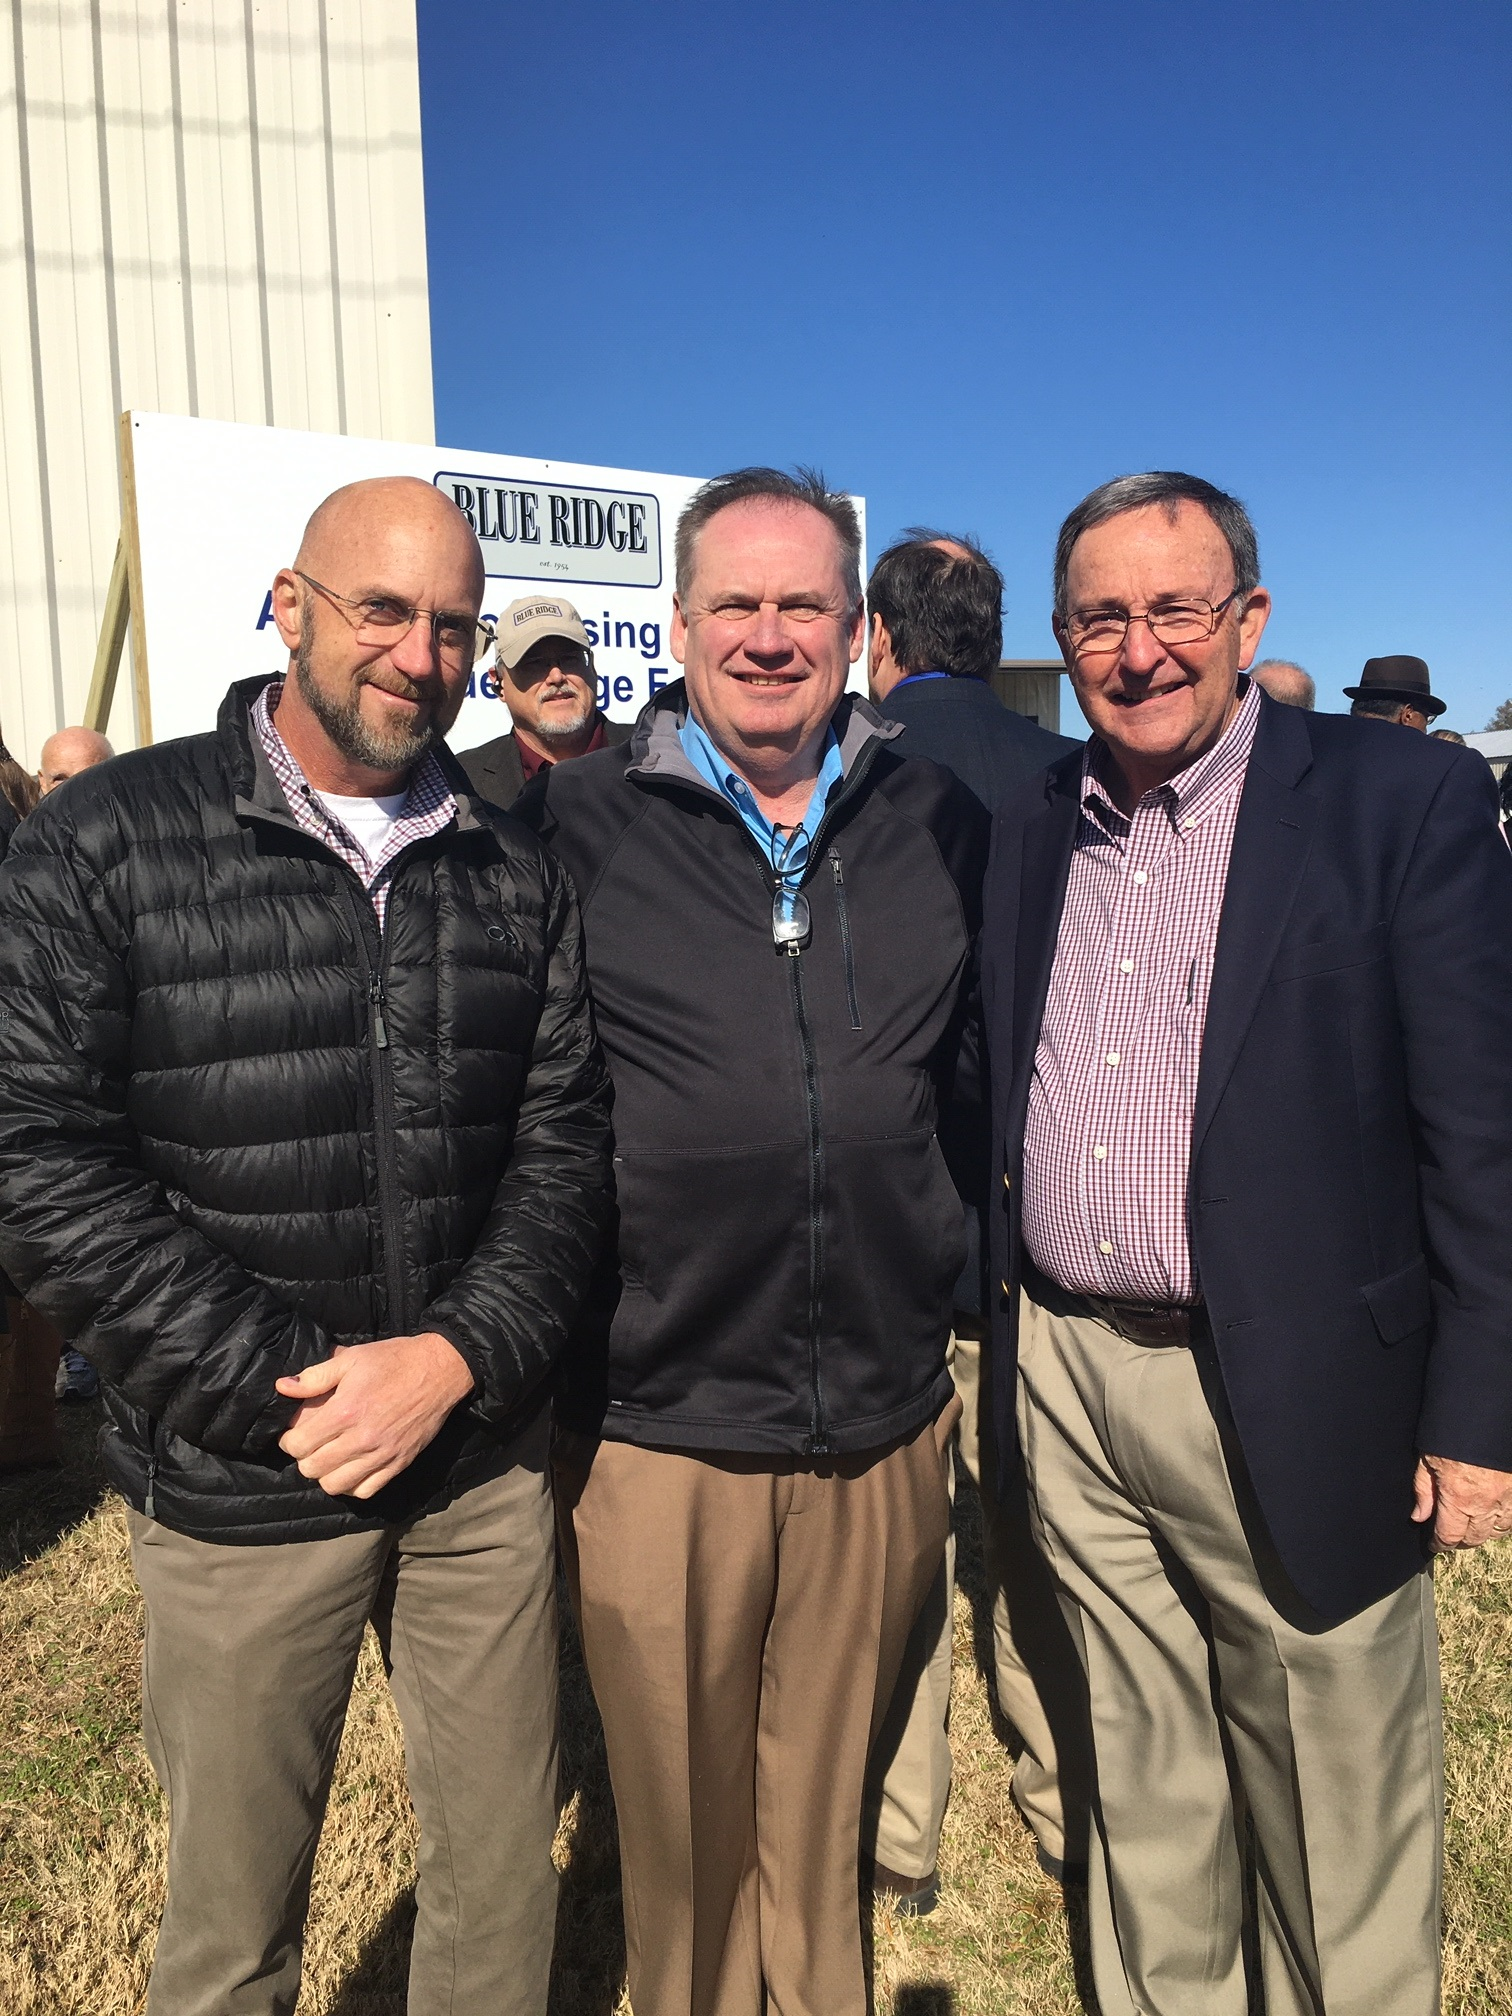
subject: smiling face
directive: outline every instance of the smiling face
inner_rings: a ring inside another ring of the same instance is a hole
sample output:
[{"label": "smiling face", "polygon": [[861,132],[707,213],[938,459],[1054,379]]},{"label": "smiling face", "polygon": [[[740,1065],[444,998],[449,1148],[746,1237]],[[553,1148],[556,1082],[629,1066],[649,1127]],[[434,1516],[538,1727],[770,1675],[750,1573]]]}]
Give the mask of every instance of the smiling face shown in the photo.
[{"label": "smiling face", "polygon": [[[308,527],[295,570],[281,570],[273,587],[273,613],[294,660],[278,713],[279,730],[316,788],[362,794],[391,786],[455,722],[473,670],[472,650],[446,651],[425,616],[379,637],[364,628],[354,604],[382,600],[452,618],[469,633],[482,601],[482,556],[466,519],[432,486],[411,478],[356,483],[327,500]],[[309,586],[299,573],[314,577],[331,596]]]},{"label": "smiling face", "polygon": [[864,641],[863,608],[848,595],[838,534],[822,513],[805,504],[757,498],[730,505],[710,519],[698,536],[687,596],[676,598],[670,641],[673,656],[683,664],[693,715],[728,760],[743,773],[777,770],[817,742],[843,694],[850,664],[859,657]]},{"label": "smiling face", "polygon": [[[1254,658],[1271,607],[1268,591],[1258,587],[1225,608],[1213,636],[1197,644],[1162,645],[1145,622],[1131,622],[1118,650],[1076,657],[1059,614],[1053,621],[1083,714],[1110,749],[1134,800],[1192,763],[1217,741],[1237,711],[1237,676]],[[1236,586],[1232,556],[1220,530],[1201,505],[1182,499],[1171,514],[1163,504],[1137,508],[1096,524],[1080,536],[1070,555],[1066,584],[1066,609],[1075,616],[1106,609],[1141,615],[1164,604],[1199,599],[1217,607]]]}]

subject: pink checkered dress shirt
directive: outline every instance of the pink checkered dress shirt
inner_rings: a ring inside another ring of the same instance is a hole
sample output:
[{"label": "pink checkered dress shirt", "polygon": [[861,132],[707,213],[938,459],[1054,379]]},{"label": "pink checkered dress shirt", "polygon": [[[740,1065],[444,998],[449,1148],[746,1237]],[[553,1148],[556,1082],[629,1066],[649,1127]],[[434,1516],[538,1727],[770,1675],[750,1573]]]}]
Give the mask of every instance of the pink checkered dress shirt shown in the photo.
[{"label": "pink checkered dress shirt", "polygon": [[1030,1090],[1022,1183],[1022,1228],[1029,1255],[1042,1273],[1074,1292],[1152,1303],[1193,1303],[1198,1297],[1190,1252],[1187,1193],[1194,1102],[1217,935],[1239,803],[1260,711],[1260,692],[1251,681],[1236,717],[1212,751],[1138,802],[1131,820],[1116,808],[1098,774],[1107,752],[1094,738],[1083,761],[1081,813]]},{"label": "pink checkered dress shirt", "polygon": [[370,860],[365,850],[315,793],[278,732],[274,719],[285,681],[276,678],[257,695],[250,710],[253,726],[297,824],[355,870],[372,900],[382,932],[394,861],[409,844],[442,830],[457,816],[457,805],[434,754],[427,752],[413,771],[406,800],[376,860]]}]

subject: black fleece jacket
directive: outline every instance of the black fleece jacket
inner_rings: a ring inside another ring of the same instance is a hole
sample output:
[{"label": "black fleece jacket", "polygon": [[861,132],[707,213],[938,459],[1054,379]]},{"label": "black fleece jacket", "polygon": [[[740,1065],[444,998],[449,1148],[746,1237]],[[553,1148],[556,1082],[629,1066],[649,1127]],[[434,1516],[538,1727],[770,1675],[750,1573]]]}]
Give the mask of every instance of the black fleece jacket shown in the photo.
[{"label": "black fleece jacket", "polygon": [[614,1082],[618,1250],[575,1340],[562,1412],[572,1426],[650,1445],[801,1456],[869,1450],[916,1431],[951,1393],[945,1357],[953,1285],[965,1255],[963,1210],[935,1137],[938,1112],[953,1083],[968,1017],[989,819],[976,799],[944,768],[889,753],[890,727],[864,701],[843,700],[834,720],[845,771],[816,835],[805,880],[813,937],[795,956],[773,946],[771,869],[732,807],[699,777],[677,740],[687,701],[680,681],[644,710],[630,743],[542,772],[515,808],[569,869],[580,894],[596,1018]]}]

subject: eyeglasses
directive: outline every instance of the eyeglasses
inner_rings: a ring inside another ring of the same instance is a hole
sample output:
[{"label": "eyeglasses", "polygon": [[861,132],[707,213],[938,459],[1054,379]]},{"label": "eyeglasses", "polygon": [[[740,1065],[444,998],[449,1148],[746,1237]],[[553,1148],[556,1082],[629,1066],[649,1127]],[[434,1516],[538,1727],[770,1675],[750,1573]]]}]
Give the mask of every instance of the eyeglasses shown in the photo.
[{"label": "eyeglasses", "polygon": [[1223,614],[1240,593],[1237,589],[1215,605],[1196,598],[1163,603],[1143,612],[1129,612],[1115,608],[1072,612],[1064,618],[1063,628],[1076,656],[1108,654],[1121,649],[1132,623],[1144,621],[1155,639],[1163,645],[1193,644],[1213,637]]},{"label": "eyeglasses", "polygon": [[428,621],[436,649],[442,660],[455,664],[475,664],[496,640],[493,626],[460,613],[420,609],[395,597],[375,596],[358,600],[340,594],[301,571],[293,569],[297,578],[343,608],[357,612],[356,621],[348,617],[357,640],[392,647],[405,637],[421,617]]},{"label": "eyeglasses", "polygon": [[802,825],[790,828],[774,827],[771,853],[773,872],[777,879],[772,908],[772,935],[775,948],[796,956],[807,943],[811,934],[811,913],[807,897],[799,887],[788,887],[789,878],[801,876],[808,856],[808,837]]}]

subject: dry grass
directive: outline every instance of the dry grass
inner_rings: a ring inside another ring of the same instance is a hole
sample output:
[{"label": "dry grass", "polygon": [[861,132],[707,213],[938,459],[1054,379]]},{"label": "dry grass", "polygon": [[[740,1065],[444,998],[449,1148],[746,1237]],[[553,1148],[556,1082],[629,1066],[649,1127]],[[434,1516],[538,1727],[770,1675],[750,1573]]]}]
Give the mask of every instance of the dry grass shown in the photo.
[{"label": "dry grass", "polygon": [[[0,2008],[9,2016],[128,2016],[142,2007],[163,1877],[163,1808],[137,1733],[140,1618],[119,1505],[100,1498],[82,1416],[74,1419],[71,1467],[42,1486],[0,1488],[0,1679],[9,1711],[0,1734]],[[1082,2008],[1062,1894],[1036,1868],[1029,1839],[1008,1798],[1011,1761],[996,1734],[973,1652],[974,1507],[963,1491],[963,1584],[957,1612],[956,1787],[942,1848],[943,1898],[932,1918],[909,1922],[878,1912],[875,1958],[882,2016],[1073,2016]],[[1512,1549],[1455,1563],[1439,1579],[1449,1727],[1450,1814],[1446,2010],[1449,2016],[1498,2016],[1512,2006]],[[316,1873],[300,2016],[400,2016],[415,1855],[397,1724],[371,1639],[359,1672]],[[564,1877],[551,2016],[611,2016],[624,2009],[615,1833],[596,1721],[576,1647],[564,1647],[564,1743],[568,1801],[557,1846]]]}]

